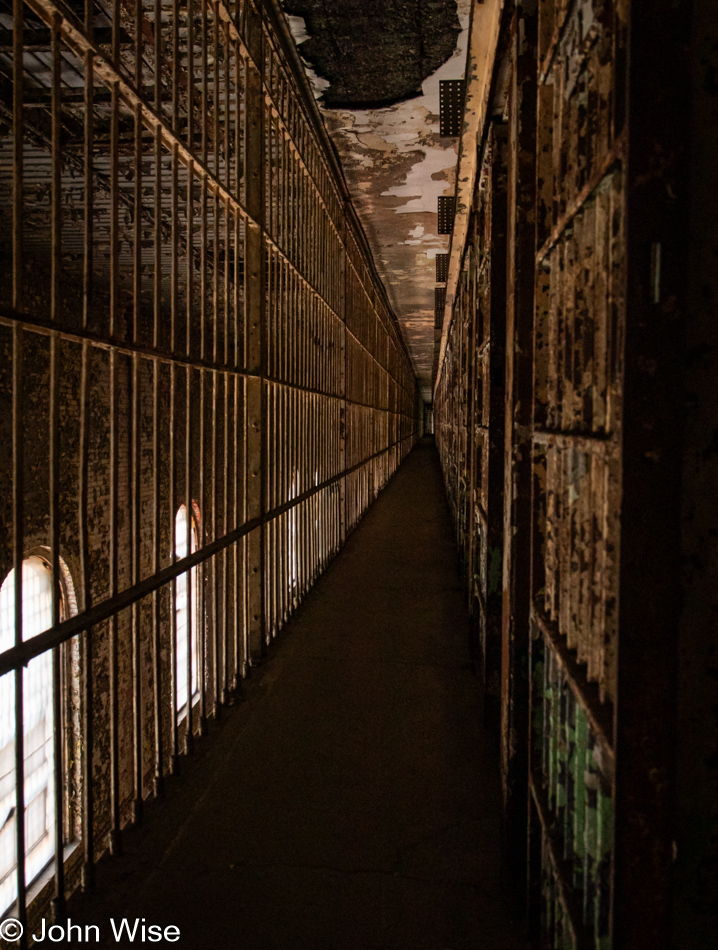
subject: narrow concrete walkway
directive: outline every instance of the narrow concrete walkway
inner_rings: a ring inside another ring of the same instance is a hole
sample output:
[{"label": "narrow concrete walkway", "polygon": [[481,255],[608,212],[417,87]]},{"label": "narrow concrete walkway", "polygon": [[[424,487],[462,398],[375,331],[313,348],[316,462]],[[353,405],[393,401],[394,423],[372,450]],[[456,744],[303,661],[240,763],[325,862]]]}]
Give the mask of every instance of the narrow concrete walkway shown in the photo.
[{"label": "narrow concrete walkway", "polygon": [[499,881],[497,768],[489,740],[479,729],[477,685],[469,663],[467,614],[457,576],[454,544],[434,442],[425,439],[411,455],[303,604],[244,702],[217,730],[186,775],[172,782],[164,815],[149,815],[144,828],[127,836],[128,856],[100,865],[98,897],[76,901],[70,909],[72,920],[97,923],[106,946],[131,946],[113,940],[108,918],[130,917],[181,928],[178,947],[258,950],[523,950],[526,946],[509,920],[507,902]]}]

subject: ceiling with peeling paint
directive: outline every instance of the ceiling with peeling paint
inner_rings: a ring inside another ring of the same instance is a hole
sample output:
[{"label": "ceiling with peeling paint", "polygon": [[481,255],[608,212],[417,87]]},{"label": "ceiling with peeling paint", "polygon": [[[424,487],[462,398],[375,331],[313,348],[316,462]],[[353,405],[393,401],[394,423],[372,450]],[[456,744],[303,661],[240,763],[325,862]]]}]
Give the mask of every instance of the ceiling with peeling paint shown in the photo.
[{"label": "ceiling with peeling paint", "polygon": [[329,131],[341,157],[346,180],[375,255],[376,264],[398,318],[426,400],[430,402],[435,341],[434,320],[435,255],[449,250],[449,236],[438,236],[437,208],[439,195],[454,195],[458,140],[439,136],[439,81],[464,77],[471,0],[396,0],[389,9],[366,14],[367,0],[285,0],[285,10]]}]

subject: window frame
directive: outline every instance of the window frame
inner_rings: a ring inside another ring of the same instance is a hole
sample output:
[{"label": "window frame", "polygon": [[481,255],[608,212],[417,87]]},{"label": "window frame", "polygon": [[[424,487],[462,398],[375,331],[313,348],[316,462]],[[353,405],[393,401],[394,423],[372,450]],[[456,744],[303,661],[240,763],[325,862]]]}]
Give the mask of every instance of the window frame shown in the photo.
[{"label": "window frame", "polygon": [[[199,703],[203,678],[201,640],[205,634],[200,598],[202,590],[202,576],[200,564],[177,576],[173,589],[173,610],[172,633],[174,641],[174,651],[172,700],[173,712],[178,724],[186,721],[188,704],[192,709]],[[191,614],[185,621],[184,625],[189,634],[185,651],[187,659],[182,680],[184,693],[187,693],[187,667],[193,654],[195,662],[192,668],[195,674],[190,702],[186,698],[179,704],[179,630],[178,615],[181,610],[188,611],[186,601],[184,607],[178,607],[178,589],[180,580],[189,576],[191,596],[190,600]],[[182,553],[178,552],[178,540],[177,521],[180,514],[184,509],[186,522],[187,503],[182,502],[175,511],[173,535],[174,541],[174,558],[179,559],[199,550],[201,516],[198,504],[193,499],[190,506],[190,551],[186,551],[186,534],[182,541]]]}]

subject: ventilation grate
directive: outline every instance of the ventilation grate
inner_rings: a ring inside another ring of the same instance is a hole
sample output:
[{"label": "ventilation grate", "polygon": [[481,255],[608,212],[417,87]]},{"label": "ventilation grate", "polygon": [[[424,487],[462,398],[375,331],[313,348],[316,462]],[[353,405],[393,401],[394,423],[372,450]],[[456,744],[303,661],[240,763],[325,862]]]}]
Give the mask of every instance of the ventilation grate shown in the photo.
[{"label": "ventilation grate", "polygon": [[464,80],[440,80],[440,136],[460,136],[462,120],[464,97]]},{"label": "ventilation grate", "polygon": [[435,329],[442,330],[446,298],[446,287],[435,287]]},{"label": "ventilation grate", "polygon": [[436,254],[436,282],[440,283],[448,281],[449,254],[447,253]]},{"label": "ventilation grate", "polygon": [[438,232],[440,235],[445,234],[451,234],[453,230],[455,211],[455,196],[440,196],[438,199]]}]

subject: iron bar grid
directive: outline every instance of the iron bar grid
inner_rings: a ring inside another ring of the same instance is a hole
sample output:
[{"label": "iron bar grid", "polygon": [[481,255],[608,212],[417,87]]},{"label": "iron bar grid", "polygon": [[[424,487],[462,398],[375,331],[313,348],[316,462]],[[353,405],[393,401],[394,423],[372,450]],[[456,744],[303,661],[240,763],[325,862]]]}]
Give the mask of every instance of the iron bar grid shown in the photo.
[{"label": "iron bar grid", "polygon": [[[87,0],[83,21],[53,0],[13,0],[11,36],[0,37],[0,107],[9,129],[0,142],[0,206],[13,220],[0,236],[0,343],[9,355],[0,372],[0,391],[12,454],[0,463],[12,494],[0,557],[0,583],[14,570],[10,645],[0,655],[0,685],[13,682],[15,775],[23,775],[26,666],[49,649],[55,658],[52,693],[55,913],[77,885],[92,886],[94,864],[104,851],[121,852],[123,827],[141,820],[143,799],[156,794],[211,717],[241,694],[243,680],[411,447],[418,433],[419,395],[410,362],[305,85],[272,2],[191,0],[185,5],[149,0],[107,6]],[[46,631],[23,638],[23,561],[41,547],[54,594]],[[15,887],[1,911],[26,919],[28,880],[23,820],[17,822]],[[24,782],[14,781],[15,813],[25,814]],[[180,537],[175,518],[182,505],[188,514]]]}]

